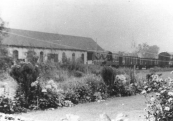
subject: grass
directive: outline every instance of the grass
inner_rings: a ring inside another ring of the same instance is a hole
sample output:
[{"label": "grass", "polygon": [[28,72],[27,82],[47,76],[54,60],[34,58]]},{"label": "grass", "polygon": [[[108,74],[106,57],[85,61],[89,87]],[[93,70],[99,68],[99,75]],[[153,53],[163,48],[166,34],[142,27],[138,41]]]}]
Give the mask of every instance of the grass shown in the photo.
[{"label": "grass", "polygon": [[122,113],[128,115],[130,121],[142,121],[144,118],[144,110],[143,110],[145,107],[144,97],[141,95],[136,95],[138,96],[124,97],[119,97],[107,99],[106,101],[102,102],[96,102],[92,103],[80,104],[70,108],[63,108],[54,110],[42,111],[38,111],[21,114],[19,115],[21,116],[28,117],[32,117],[30,118],[42,121],[60,121],[60,119],[65,117],[66,114],[72,114],[79,115],[81,120],[84,121],[96,121],[99,117],[99,115],[105,112],[107,114],[113,119],[117,116],[118,113]]}]

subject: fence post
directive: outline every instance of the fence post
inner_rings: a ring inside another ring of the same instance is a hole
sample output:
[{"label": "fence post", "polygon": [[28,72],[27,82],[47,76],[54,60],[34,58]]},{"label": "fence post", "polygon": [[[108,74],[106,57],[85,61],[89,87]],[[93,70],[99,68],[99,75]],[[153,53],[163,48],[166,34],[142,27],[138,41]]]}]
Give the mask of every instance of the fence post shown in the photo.
[{"label": "fence post", "polygon": [[136,65],[134,65],[133,72],[134,83],[135,81],[136,83],[135,73],[136,75]]}]

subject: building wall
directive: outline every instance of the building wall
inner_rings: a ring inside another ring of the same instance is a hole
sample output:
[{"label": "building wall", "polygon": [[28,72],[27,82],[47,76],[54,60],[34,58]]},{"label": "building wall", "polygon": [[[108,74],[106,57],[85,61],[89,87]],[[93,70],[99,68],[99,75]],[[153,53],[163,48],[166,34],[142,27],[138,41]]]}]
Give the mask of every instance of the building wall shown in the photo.
[{"label": "building wall", "polygon": [[[33,48],[32,51],[33,49],[40,58],[40,52],[43,52],[43,58],[44,56],[43,60],[46,61],[48,58],[48,54],[58,54],[58,61],[61,62],[62,60],[62,54],[63,52],[67,55],[65,56],[71,60],[72,60],[72,54],[75,53],[75,60],[79,58],[81,58],[82,54],[84,54],[84,64],[86,64],[87,60],[87,52],[83,51],[67,50],[57,50],[43,49],[39,49]],[[29,49],[28,48],[16,47],[8,47],[9,55],[12,56],[13,56],[13,51],[17,50],[18,52],[18,58],[21,59],[26,59],[26,54],[27,56],[26,52],[27,53]]]}]

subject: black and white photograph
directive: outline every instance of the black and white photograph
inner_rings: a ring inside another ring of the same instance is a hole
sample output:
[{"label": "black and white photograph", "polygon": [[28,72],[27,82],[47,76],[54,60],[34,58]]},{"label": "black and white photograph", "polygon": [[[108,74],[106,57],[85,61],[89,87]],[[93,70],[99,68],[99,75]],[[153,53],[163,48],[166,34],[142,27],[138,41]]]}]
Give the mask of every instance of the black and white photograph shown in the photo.
[{"label": "black and white photograph", "polygon": [[173,121],[173,0],[0,0],[0,121]]}]

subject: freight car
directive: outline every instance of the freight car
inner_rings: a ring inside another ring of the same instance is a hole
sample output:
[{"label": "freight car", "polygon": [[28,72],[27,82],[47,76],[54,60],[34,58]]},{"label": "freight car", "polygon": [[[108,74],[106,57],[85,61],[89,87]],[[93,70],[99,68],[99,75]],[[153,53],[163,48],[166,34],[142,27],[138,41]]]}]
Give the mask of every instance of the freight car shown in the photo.
[{"label": "freight car", "polygon": [[[135,67],[139,69],[146,68],[146,69],[156,67],[154,66],[163,67],[169,67],[171,62],[170,63],[170,58],[166,56],[166,58],[164,57],[160,57],[159,59],[147,58],[141,58],[133,56],[121,56],[117,54],[112,54],[112,52],[109,52],[105,53],[94,53],[93,56],[93,60],[94,64],[104,65],[116,67],[118,68],[119,67],[130,67],[130,68],[134,67],[135,64]],[[160,56],[161,56],[164,54],[162,53]]]}]

